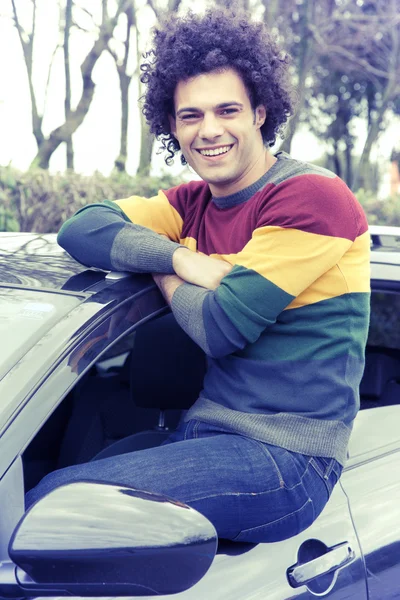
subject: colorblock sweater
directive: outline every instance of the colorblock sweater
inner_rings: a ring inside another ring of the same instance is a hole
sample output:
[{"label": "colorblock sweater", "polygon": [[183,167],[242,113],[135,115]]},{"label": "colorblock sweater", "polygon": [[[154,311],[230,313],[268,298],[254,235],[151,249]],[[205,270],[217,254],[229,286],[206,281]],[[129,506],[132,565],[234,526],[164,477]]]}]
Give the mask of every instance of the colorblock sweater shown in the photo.
[{"label": "colorblock sweater", "polygon": [[190,182],[165,191],[150,199],[136,197],[86,206],[65,223],[59,233],[59,243],[79,261],[90,266],[127,271],[173,273],[172,258],[174,251],[180,246],[228,261],[234,267],[213,292],[185,282],[173,294],[171,307],[179,324],[208,355],[208,367],[200,397],[185,416],[186,420],[194,418],[255,439],[308,455],[332,457],[344,464],[353,421],[359,408],[359,384],[362,376],[369,319],[370,277],[369,255],[370,241],[365,214],[354,196],[342,180],[328,170],[292,159],[286,153],[278,153],[276,163],[253,185],[230,196],[213,198],[206,182]]}]

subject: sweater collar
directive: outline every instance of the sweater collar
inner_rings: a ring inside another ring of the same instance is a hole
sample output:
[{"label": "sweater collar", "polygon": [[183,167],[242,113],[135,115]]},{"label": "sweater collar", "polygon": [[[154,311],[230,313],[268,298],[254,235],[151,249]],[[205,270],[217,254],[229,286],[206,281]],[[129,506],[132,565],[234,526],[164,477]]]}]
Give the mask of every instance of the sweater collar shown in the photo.
[{"label": "sweater collar", "polygon": [[263,174],[261,178],[249,186],[233,194],[219,197],[212,197],[212,201],[219,209],[223,209],[232,207],[248,201],[254,194],[262,189],[268,182],[271,175],[277,166],[280,159],[289,157],[285,152],[280,152],[276,154],[277,161],[269,168],[267,172]]}]

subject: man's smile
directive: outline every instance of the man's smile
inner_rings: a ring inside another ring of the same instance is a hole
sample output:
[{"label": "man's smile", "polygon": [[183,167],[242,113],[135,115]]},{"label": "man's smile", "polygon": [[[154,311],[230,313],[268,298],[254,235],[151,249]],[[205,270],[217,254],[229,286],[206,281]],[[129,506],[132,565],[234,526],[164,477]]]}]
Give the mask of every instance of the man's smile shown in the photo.
[{"label": "man's smile", "polygon": [[194,148],[202,157],[209,159],[215,160],[224,156],[233,148],[234,144],[222,146],[217,147],[201,148]]}]

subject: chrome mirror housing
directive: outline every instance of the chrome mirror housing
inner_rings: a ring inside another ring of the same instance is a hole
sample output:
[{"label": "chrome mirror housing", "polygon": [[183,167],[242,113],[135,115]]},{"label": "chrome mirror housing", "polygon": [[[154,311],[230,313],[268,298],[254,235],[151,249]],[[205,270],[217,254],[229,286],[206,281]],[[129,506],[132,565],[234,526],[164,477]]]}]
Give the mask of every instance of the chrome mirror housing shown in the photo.
[{"label": "chrome mirror housing", "polygon": [[[1,576],[1,570],[7,567],[3,562],[0,568],[0,594],[17,597],[37,595],[112,596],[135,596],[172,594],[187,590],[203,577],[212,563],[217,547],[217,534],[212,524],[201,514],[186,505],[163,496],[111,484],[87,482],[78,482],[59,487],[40,500],[29,509],[16,528],[9,546],[9,555],[13,562],[8,565],[8,577]],[[13,574],[16,581],[7,581]]]}]

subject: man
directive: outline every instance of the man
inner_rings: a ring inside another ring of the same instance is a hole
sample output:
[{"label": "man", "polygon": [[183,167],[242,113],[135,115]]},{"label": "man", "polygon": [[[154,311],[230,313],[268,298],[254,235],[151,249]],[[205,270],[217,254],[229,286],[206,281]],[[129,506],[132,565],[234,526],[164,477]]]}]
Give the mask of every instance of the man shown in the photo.
[{"label": "man", "polygon": [[160,138],[171,159],[178,150],[203,181],[180,185],[151,199],[136,197],[84,207],[61,228],[58,242],[82,263],[107,269],[152,273],[182,328],[209,356],[202,394],[167,443],[159,447],[103,459],[50,474],[28,496],[28,504],[60,484],[81,479],[104,480],[165,494],[195,507],[212,521],[221,537],[248,542],[274,541],[290,537],[308,527],[323,509],[342,470],[353,421],[359,407],[358,388],[363,370],[369,311],[369,239],[365,214],[348,188],[334,173],[292,159],[283,152],[274,157],[268,150],[292,109],[287,58],[279,51],[262,24],[252,23],[246,16],[218,9],[201,16],[173,17],[154,35],[154,46],[142,68],[147,90],[143,109],[154,133]]}]

